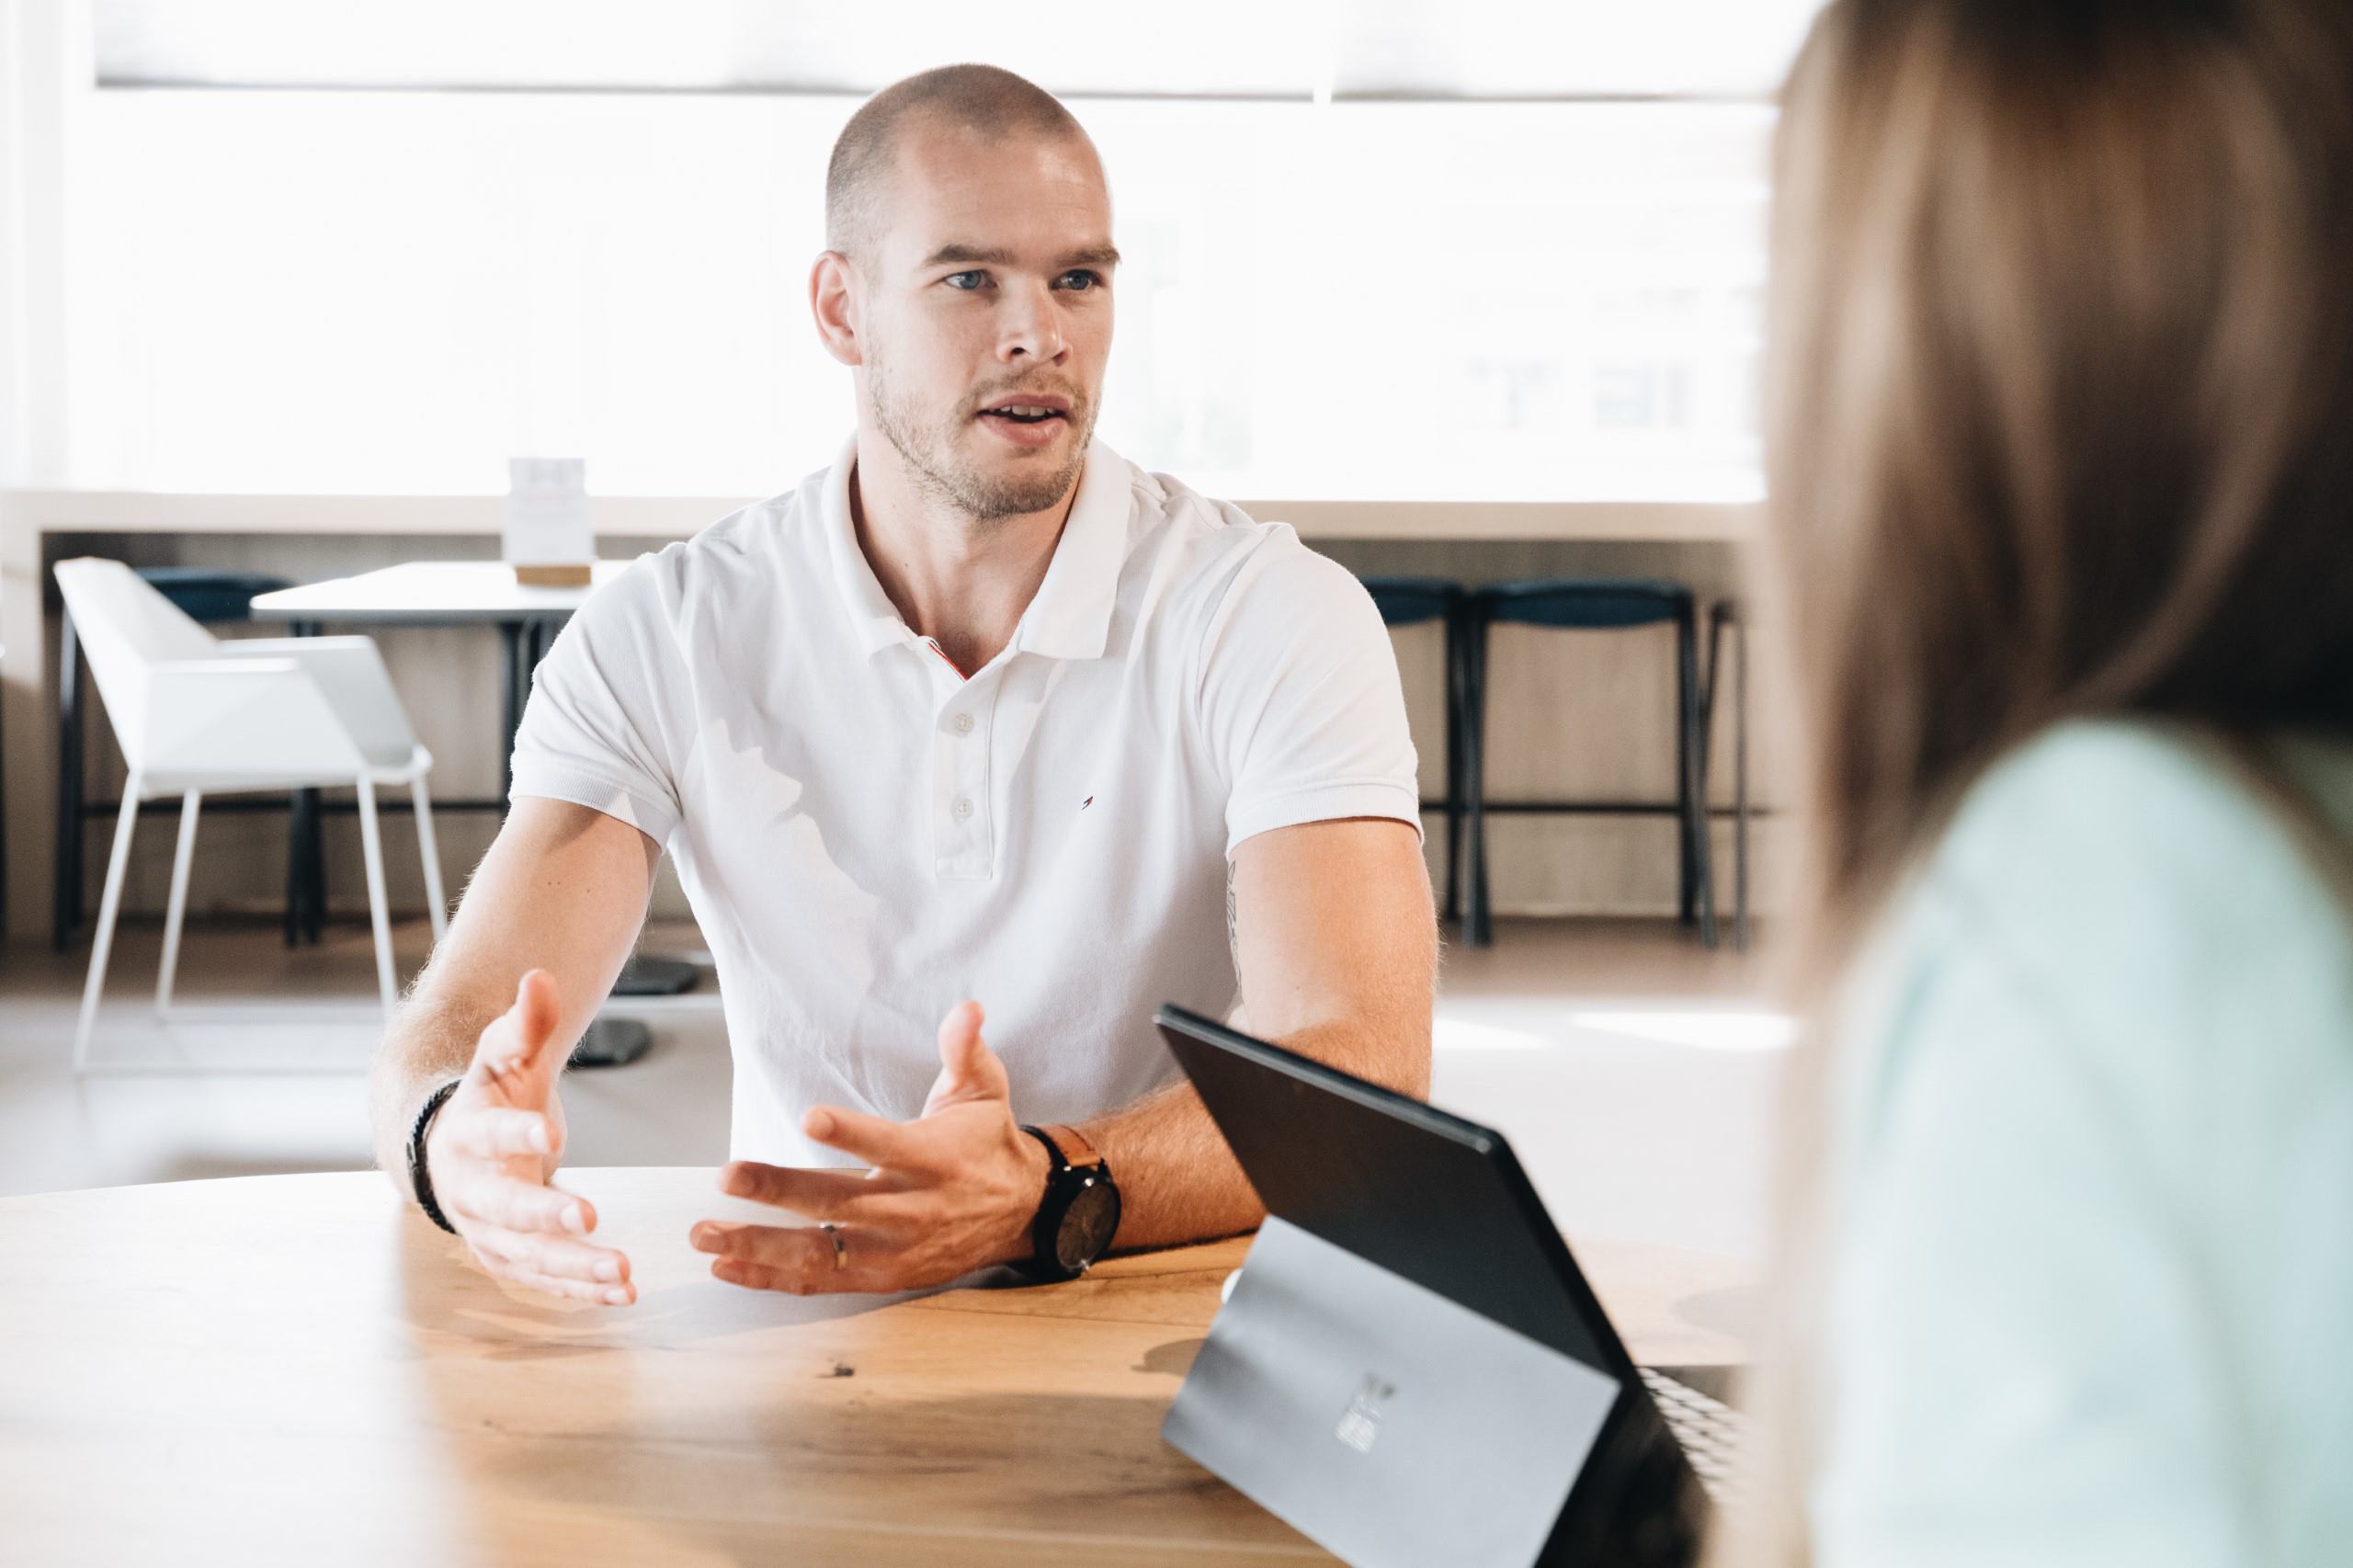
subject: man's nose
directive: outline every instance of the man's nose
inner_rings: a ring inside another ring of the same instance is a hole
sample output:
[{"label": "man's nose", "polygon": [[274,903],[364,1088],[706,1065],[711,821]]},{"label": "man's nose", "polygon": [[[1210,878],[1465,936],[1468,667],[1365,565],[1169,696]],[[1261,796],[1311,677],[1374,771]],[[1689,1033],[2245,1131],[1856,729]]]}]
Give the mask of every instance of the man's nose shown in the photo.
[{"label": "man's nose", "polygon": [[998,357],[1002,362],[1059,363],[1066,355],[1067,347],[1060,310],[1051,289],[1041,284],[1033,288],[1007,289],[1002,297]]}]

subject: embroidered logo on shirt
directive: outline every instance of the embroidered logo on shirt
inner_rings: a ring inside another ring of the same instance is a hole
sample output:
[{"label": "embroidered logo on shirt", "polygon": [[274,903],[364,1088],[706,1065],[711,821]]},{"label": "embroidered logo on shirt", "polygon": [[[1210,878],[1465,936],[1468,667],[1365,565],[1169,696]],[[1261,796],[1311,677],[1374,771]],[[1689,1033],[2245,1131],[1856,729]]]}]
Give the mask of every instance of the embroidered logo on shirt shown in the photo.
[{"label": "embroidered logo on shirt", "polygon": [[1082,802],[1081,811],[1084,811],[1092,805],[1094,798],[1091,794]]}]

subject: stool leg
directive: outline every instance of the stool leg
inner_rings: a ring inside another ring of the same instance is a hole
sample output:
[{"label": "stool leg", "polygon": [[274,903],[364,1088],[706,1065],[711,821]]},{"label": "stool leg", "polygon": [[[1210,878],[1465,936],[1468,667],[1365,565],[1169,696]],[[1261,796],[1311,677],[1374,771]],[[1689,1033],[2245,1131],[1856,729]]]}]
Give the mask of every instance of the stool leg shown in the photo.
[{"label": "stool leg", "polygon": [[1689,925],[1697,915],[1702,944],[1710,949],[1718,945],[1711,881],[1709,872],[1709,834],[1700,761],[1701,748],[1696,616],[1688,612],[1677,619],[1677,634],[1679,803],[1681,807],[1684,850],[1681,871],[1681,919]]},{"label": "stool leg", "polygon": [[298,790],[289,792],[289,824],[287,875],[282,926],[282,944],[290,949],[298,946],[303,935],[303,903],[306,887],[302,851],[303,829],[303,792]]},{"label": "stool leg", "polygon": [[317,789],[301,789],[290,793],[288,881],[285,922],[285,941],[287,946],[319,942],[323,936],[325,903],[321,793]]},{"label": "stool leg", "polygon": [[1461,920],[1461,873],[1462,821],[1464,799],[1463,776],[1465,766],[1463,729],[1463,651],[1460,615],[1450,611],[1444,619],[1446,699],[1447,792],[1445,813],[1447,836],[1443,915],[1449,922]]},{"label": "stool leg", "polygon": [[[301,829],[304,869],[302,936],[307,942],[315,946],[323,940],[328,897],[325,856],[324,850],[324,814],[322,791],[314,788],[301,792],[302,821]],[[295,623],[294,631],[298,636],[313,637],[324,634],[324,623],[307,620]]]},{"label": "stool leg", "polygon": [[[282,940],[285,947],[294,949],[305,939],[308,929],[307,904],[310,884],[305,858],[308,792],[297,789],[289,793],[288,853]],[[295,621],[289,628],[290,635],[299,637],[307,634],[304,622]]]},{"label": "stool leg", "polygon": [[1718,712],[1722,692],[1722,650],[1723,635],[1729,617],[1726,604],[1721,601],[1709,615],[1704,662],[1701,668],[1699,704],[1699,767],[1700,822],[1705,828],[1711,823],[1713,770]]},{"label": "stool leg", "polygon": [[1467,859],[1469,882],[1465,944],[1473,947],[1492,946],[1493,937],[1483,810],[1483,749],[1488,627],[1483,617],[1473,615],[1465,636],[1467,688],[1464,705],[1465,758],[1465,793],[1469,822]]},{"label": "stool leg", "polygon": [[1689,647],[1690,628],[1679,619],[1677,623],[1677,800],[1679,837],[1677,863],[1678,889],[1678,920],[1690,926],[1696,918],[1694,843],[1692,834],[1692,799],[1696,760],[1693,755],[1691,711],[1695,699],[1696,674],[1693,650]]},{"label": "stool leg", "polygon": [[1736,665],[1734,722],[1734,792],[1735,884],[1734,948],[1745,951],[1750,943],[1749,883],[1749,804],[1747,773],[1748,660],[1745,624],[1736,619],[1733,624]]}]

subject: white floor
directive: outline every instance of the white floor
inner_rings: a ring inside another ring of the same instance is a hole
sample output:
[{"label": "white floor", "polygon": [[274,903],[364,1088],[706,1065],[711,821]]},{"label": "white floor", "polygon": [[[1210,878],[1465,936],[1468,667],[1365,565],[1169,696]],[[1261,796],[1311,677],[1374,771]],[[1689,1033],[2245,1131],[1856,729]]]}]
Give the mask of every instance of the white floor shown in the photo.
[{"label": "white floor", "polygon": [[[1763,1250],[1773,1098],[1786,1030],[1763,1003],[1764,971],[1754,957],[1706,952],[1668,924],[1504,921],[1493,949],[1449,951],[1441,983],[1434,1101],[1506,1132],[1563,1228],[1753,1257]],[[369,1160],[363,1073],[378,1026],[366,929],[338,925],[322,948],[287,951],[273,929],[232,926],[190,929],[181,960],[181,1017],[159,1023],[151,1006],[158,934],[131,927],[120,937],[93,1058],[103,1065],[165,1060],[282,1065],[304,1071],[230,1076],[74,1076],[69,1051],[87,949],[59,958],[22,942],[0,956],[0,1194],[278,1172],[363,1168]],[[731,1075],[717,999],[707,980],[696,994],[634,1006],[656,1032],[654,1051],[627,1068],[569,1074],[563,1088],[574,1164],[717,1164],[725,1154]],[[644,951],[689,952],[698,941],[690,927],[650,931]],[[422,922],[398,933],[404,974],[424,957]]]}]

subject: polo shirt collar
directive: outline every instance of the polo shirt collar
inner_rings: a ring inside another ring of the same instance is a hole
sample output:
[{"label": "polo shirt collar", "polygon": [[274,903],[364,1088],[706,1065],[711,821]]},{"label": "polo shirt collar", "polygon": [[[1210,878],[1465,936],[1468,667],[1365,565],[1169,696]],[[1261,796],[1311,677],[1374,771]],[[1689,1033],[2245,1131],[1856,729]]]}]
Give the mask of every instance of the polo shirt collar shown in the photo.
[{"label": "polo shirt collar", "polygon": [[849,502],[849,486],[857,459],[857,443],[854,435],[846,444],[825,481],[823,502],[823,518],[836,588],[864,651],[870,656],[883,648],[904,642],[909,631],[897,609],[881,585],[858,540]]},{"label": "polo shirt collar", "polygon": [[1047,572],[1016,631],[1013,642],[1016,649],[1058,659],[1095,659],[1104,655],[1120,574],[1128,552],[1131,470],[1129,464],[1100,439],[1090,444],[1074,500]]},{"label": "polo shirt collar", "polygon": [[[1128,542],[1131,467],[1099,438],[1091,443],[1075,497],[1046,574],[1014,633],[1013,648],[1053,658],[1091,660],[1104,654]],[[826,477],[822,510],[835,585],[866,654],[905,642],[910,633],[859,547],[849,507],[849,485],[858,452],[853,436]]]}]

